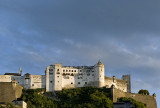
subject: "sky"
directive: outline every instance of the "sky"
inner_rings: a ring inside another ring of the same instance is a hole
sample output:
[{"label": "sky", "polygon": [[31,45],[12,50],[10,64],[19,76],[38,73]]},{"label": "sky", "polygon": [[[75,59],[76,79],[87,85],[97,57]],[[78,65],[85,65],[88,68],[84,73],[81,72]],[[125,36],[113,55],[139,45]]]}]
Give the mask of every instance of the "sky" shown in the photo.
[{"label": "sky", "polygon": [[122,75],[129,74],[131,75],[131,80],[132,92],[136,93],[141,89],[145,89],[149,90],[150,94],[157,93],[157,103],[160,108],[160,102],[158,102],[160,98],[160,21],[160,0],[44,0],[0,0],[0,74],[18,72],[20,66],[22,67],[23,75],[26,73],[44,75],[45,67],[51,64],[58,63],[62,63],[62,65],[73,66],[94,65],[100,60],[105,66],[105,75],[111,77],[114,75],[120,79]]}]

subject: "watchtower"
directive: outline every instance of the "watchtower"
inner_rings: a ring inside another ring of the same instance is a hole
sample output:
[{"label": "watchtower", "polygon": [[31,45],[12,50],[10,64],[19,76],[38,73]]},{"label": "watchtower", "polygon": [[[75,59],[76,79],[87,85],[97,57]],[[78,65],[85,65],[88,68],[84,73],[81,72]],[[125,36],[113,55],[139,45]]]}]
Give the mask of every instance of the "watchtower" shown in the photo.
[{"label": "watchtower", "polygon": [[94,65],[95,71],[95,86],[98,87],[103,87],[104,85],[104,64],[102,64],[100,60],[99,60],[97,64]]},{"label": "watchtower", "polygon": [[131,93],[131,81],[130,74],[128,75],[124,75],[122,76],[122,80],[125,80],[127,83],[127,92]]}]

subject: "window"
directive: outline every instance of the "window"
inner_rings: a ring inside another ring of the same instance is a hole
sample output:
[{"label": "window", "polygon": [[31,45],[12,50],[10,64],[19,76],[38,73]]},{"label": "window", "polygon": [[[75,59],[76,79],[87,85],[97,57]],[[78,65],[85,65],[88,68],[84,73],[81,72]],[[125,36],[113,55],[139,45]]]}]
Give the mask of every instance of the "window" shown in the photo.
[{"label": "window", "polygon": [[77,83],[80,84],[80,82]]},{"label": "window", "polygon": [[52,83],[52,81],[49,82]]},{"label": "window", "polygon": [[50,72],[49,74],[52,75],[54,74]]},{"label": "window", "polygon": [[59,84],[59,81],[58,82]]},{"label": "window", "polygon": [[62,71],[65,72],[65,70]]},{"label": "window", "polygon": [[94,74],[91,75],[94,76]]},{"label": "window", "polygon": [[73,84],[73,82],[70,83]]},{"label": "window", "polygon": [[84,83],[87,84],[87,82]]},{"label": "window", "polygon": [[34,86],[34,84],[31,85]]},{"label": "window", "polygon": [[73,70],[72,71],[73,73]]},{"label": "window", "polygon": [[58,78],[60,77],[58,76],[57,76]]},{"label": "window", "polygon": [[53,69],[49,69],[49,71],[53,71]]},{"label": "window", "polygon": [[68,72],[68,70],[65,71]]},{"label": "window", "polygon": [[77,70],[73,71],[76,72],[76,71]]},{"label": "window", "polygon": [[[29,77],[29,74],[26,74],[26,77]],[[5,76],[5,78],[6,78],[6,77]]]},{"label": "window", "polygon": [[59,69],[56,70],[59,71]]},{"label": "window", "polygon": [[70,70],[69,71],[70,73]]},{"label": "window", "polygon": [[82,70],[79,71],[82,72]]}]

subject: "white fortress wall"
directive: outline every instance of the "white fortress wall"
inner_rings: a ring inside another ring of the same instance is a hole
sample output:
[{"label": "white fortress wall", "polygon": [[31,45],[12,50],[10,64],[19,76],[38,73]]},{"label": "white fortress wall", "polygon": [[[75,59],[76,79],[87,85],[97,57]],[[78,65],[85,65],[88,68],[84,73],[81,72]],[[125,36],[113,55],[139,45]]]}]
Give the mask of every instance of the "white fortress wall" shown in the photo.
[{"label": "white fortress wall", "polygon": [[62,64],[58,63],[55,64],[55,69],[53,75],[53,83],[54,81],[53,86],[53,90],[56,91],[61,91],[62,89]]},{"label": "white fortress wall", "polygon": [[11,82],[11,76],[9,75],[0,75],[0,82]]},{"label": "white fortress wall", "polygon": [[63,67],[62,80],[62,88],[71,88],[78,87],[91,86],[95,86],[95,70],[93,66],[85,66],[81,67]]},{"label": "white fortress wall", "polygon": [[117,77],[109,78],[111,77],[104,77],[104,64],[103,64],[99,61],[98,63],[93,66],[62,66],[62,64],[61,63],[57,63],[54,65],[48,65],[45,71],[45,75],[32,75],[28,73],[27,73],[23,76],[5,75],[0,75],[0,82],[11,82],[12,80],[16,80],[19,84],[20,85],[27,89],[33,89],[42,88],[46,88],[46,90],[47,92],[60,91],[64,88],[70,89],[69,88],[83,87],[90,86],[101,87],[105,87],[109,88],[113,85],[115,85],[115,87],[125,92],[127,92],[127,82],[124,80],[120,80],[115,78]]},{"label": "white fortress wall", "polygon": [[54,84],[53,80],[54,66],[52,65],[48,65],[50,66],[47,66],[45,73],[46,78],[45,76],[46,82],[45,80],[46,91],[50,92],[53,91],[53,82]]},{"label": "white fortress wall", "polygon": [[11,76],[11,80],[16,80],[19,85],[24,86],[25,77],[23,76]]},{"label": "white fortress wall", "polygon": [[46,82],[46,91],[49,92],[50,91],[49,88],[49,71],[51,66],[47,66],[46,71],[45,69]]},{"label": "white fortress wall", "polygon": [[42,75],[42,88],[45,88],[46,86],[46,76],[44,75]]},{"label": "white fortress wall", "polygon": [[42,83],[43,78],[42,80],[43,76],[41,75],[30,75],[31,83],[30,81],[31,85],[31,89],[42,88],[44,87],[42,87],[43,81]]},{"label": "white fortress wall", "polygon": [[49,78],[49,91],[53,91],[53,71],[52,74],[50,72],[49,75],[50,73]]}]

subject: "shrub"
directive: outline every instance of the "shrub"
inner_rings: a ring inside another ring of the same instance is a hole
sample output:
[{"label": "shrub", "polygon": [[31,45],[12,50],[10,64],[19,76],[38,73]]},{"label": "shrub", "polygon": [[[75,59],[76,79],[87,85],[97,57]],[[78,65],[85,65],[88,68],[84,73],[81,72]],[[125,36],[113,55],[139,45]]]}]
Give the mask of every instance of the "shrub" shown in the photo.
[{"label": "shrub", "polygon": [[144,90],[142,89],[140,90],[139,90],[138,94],[149,95],[150,94],[148,90]]},{"label": "shrub", "polygon": [[137,101],[132,98],[122,97],[120,99],[119,97],[117,101],[119,102],[123,102],[127,100],[130,100],[128,101],[133,102],[133,106],[136,108],[146,108],[146,105],[143,103]]}]

